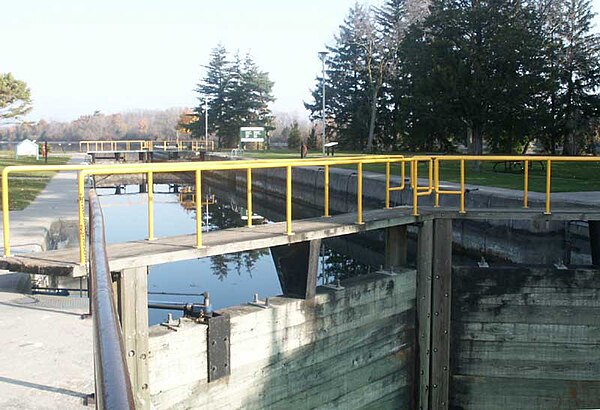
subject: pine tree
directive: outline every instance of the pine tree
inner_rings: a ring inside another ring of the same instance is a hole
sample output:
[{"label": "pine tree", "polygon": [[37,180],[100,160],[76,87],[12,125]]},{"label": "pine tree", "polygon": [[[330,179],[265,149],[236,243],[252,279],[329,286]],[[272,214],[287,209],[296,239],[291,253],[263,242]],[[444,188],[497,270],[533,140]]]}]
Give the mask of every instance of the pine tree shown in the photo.
[{"label": "pine tree", "polygon": [[[331,135],[335,133],[337,141],[343,146],[356,150],[365,149],[368,140],[370,115],[370,99],[368,89],[365,85],[369,82],[365,68],[368,63],[368,57],[364,54],[362,34],[364,27],[369,25],[371,16],[363,6],[356,4],[350,11],[335,39],[335,46],[327,47],[328,53],[326,61],[326,106],[327,132]],[[305,106],[311,113],[311,120],[321,120],[322,77],[318,77],[312,94],[315,101],[313,104],[305,102]]]},{"label": "pine tree", "polygon": [[549,83],[546,103],[550,116],[546,129],[546,145],[553,152],[560,143],[565,155],[575,155],[579,153],[584,143],[593,132],[592,125],[593,118],[598,116],[600,105],[598,90],[600,83],[600,35],[591,32],[593,15],[590,0],[546,0],[541,3],[544,14],[544,30],[548,43],[546,49],[548,64],[547,76]]},{"label": "pine tree", "polygon": [[288,148],[291,149],[295,149],[299,148],[302,141],[301,134],[298,122],[294,120],[291,127],[287,141]]},{"label": "pine tree", "polygon": [[307,140],[307,145],[308,149],[313,149],[315,150],[319,148],[318,138],[317,136],[316,127],[312,126],[309,133]]},{"label": "pine tree", "polygon": [[273,82],[269,80],[268,73],[261,71],[248,54],[243,60],[236,54],[233,61],[229,59],[227,51],[221,44],[212,50],[205,77],[195,90],[199,93],[199,106],[193,110],[199,120],[189,126],[193,136],[204,136],[204,99],[208,98],[209,130],[218,136],[219,147],[230,147],[237,146],[239,139],[239,128],[245,126],[264,126],[267,132],[273,129],[272,123],[273,118],[269,105],[274,99],[272,95]]},{"label": "pine tree", "polygon": [[206,76],[197,86],[196,90],[199,94],[199,105],[194,108],[194,113],[199,120],[189,125],[193,137],[199,137],[204,136],[204,128],[205,114],[204,109],[205,99],[208,100],[208,124],[210,132],[218,136],[218,146],[221,147],[225,144],[223,138],[226,127],[229,103],[227,96],[230,85],[231,77],[231,63],[227,57],[227,52],[224,46],[219,44],[211,51],[209,64],[206,67]]}]

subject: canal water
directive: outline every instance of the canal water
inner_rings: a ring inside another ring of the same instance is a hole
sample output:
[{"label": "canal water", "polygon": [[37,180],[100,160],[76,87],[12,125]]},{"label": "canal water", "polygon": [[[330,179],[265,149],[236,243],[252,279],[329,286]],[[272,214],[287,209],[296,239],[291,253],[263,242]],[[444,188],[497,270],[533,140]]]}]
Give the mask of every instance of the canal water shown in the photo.
[{"label": "canal water", "polygon": [[[275,266],[269,249],[257,250],[152,266],[149,269],[148,280],[149,302],[200,303],[202,292],[209,292],[213,310],[250,302],[257,293],[262,300],[266,297],[280,295],[282,291]],[[126,186],[120,195],[115,195],[115,189],[98,189],[104,215],[107,243],[114,243],[145,239],[147,235],[147,194],[140,193],[137,185]],[[155,185],[154,206],[155,236],[160,237],[195,233],[196,210],[191,200],[193,196],[173,192],[174,187],[167,185]],[[328,245],[328,241],[323,241],[319,266],[318,284],[334,283],[337,279],[364,273],[377,269],[378,258],[369,263],[360,262],[350,255],[354,250],[338,240]],[[243,202],[231,194],[216,194],[213,199],[214,191],[207,185],[202,198],[208,203],[203,206],[203,229],[212,231],[226,228],[244,226],[246,210],[238,204]],[[157,324],[165,321],[168,313],[172,313],[174,318],[181,316],[181,312],[149,309],[149,325]],[[254,224],[276,222],[280,217],[271,214],[272,220],[267,219],[268,215],[254,214]]]}]

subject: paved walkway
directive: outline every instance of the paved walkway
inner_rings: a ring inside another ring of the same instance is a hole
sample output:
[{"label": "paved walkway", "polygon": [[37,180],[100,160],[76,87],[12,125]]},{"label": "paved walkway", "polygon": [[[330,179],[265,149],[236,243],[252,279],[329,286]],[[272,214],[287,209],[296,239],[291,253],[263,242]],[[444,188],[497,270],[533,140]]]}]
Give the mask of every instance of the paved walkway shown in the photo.
[{"label": "paved walkway", "polygon": [[[0,409],[83,409],[83,398],[94,391],[92,343],[92,323],[90,319],[81,319],[79,314],[87,312],[87,299],[31,295],[19,293],[28,287],[28,275],[0,271]],[[47,237],[51,227],[57,220],[64,221],[77,217],[77,202],[76,173],[59,173],[49,183],[45,189],[32,204],[22,211],[11,212],[11,245],[15,253],[45,250]],[[83,157],[77,154],[70,163],[83,162]]]}]

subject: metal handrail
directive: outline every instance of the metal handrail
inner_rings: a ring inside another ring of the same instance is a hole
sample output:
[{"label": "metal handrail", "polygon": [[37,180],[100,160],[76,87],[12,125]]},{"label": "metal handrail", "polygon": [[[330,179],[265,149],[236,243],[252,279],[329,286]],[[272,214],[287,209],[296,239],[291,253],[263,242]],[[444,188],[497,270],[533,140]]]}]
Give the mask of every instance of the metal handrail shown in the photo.
[{"label": "metal handrail", "polygon": [[[285,234],[292,235],[292,178],[293,168],[311,166],[324,167],[324,217],[329,217],[329,174],[331,166],[348,165],[357,165],[357,224],[363,224],[363,164],[386,164],[386,208],[390,208],[390,192],[406,189],[404,179],[406,162],[410,167],[413,215],[419,216],[419,197],[435,194],[435,205],[439,206],[440,195],[460,195],[459,213],[465,213],[465,187],[466,161],[519,161],[524,163],[524,207],[528,208],[529,175],[528,164],[532,161],[542,161],[546,164],[546,193],[545,214],[550,214],[551,172],[553,162],[600,162],[600,158],[594,157],[509,156],[422,156],[406,157],[399,155],[388,156],[367,156],[297,159],[191,162],[97,165],[27,166],[13,166],[5,167],[2,173],[2,199],[4,238],[4,256],[10,256],[10,234],[8,188],[8,177],[10,173],[18,172],[71,171],[79,171],[78,180],[79,223],[80,229],[80,263],[85,265],[85,231],[84,208],[85,176],[115,174],[146,174],[148,178],[148,240],[154,239],[153,196],[152,182],[155,173],[195,172],[196,192],[201,192],[202,172],[211,171],[245,170],[247,178],[247,208],[249,215],[247,222],[248,226],[252,227],[252,170],[257,169],[282,168],[286,173],[286,223]],[[440,164],[444,161],[460,161],[460,186],[458,190],[440,189]],[[401,164],[402,181],[400,186],[392,187],[390,168],[392,164]],[[196,247],[202,248],[201,207],[197,203],[198,215],[196,225]],[[418,171],[420,163],[427,163],[428,169],[426,185],[418,186]],[[198,195],[196,201],[202,201]]]},{"label": "metal handrail", "polygon": [[98,409],[135,409],[132,386],[126,361],[123,337],[116,310],[113,294],[112,280],[106,251],[104,225],[102,210],[96,192],[92,189],[89,194],[90,240],[90,257],[89,264],[93,327],[94,351],[95,395]]},{"label": "metal handrail", "polygon": [[[177,141],[157,140],[86,140],[79,142],[79,149],[81,153],[92,151],[98,152],[109,151],[169,151],[173,149],[180,151],[188,149],[195,151],[202,149],[207,149],[214,152],[214,141],[208,141],[208,147],[205,140],[181,140]],[[92,146],[93,150],[90,149]]]}]

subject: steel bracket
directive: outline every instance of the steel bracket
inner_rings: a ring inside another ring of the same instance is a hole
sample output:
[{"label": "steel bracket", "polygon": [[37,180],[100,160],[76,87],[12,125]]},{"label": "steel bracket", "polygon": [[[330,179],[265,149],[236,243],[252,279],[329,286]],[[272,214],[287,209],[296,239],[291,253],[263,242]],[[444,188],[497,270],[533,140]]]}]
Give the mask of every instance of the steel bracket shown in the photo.
[{"label": "steel bracket", "polygon": [[216,314],[212,317],[207,318],[208,328],[207,348],[208,354],[208,381],[211,382],[226,376],[230,375],[230,317],[227,315],[220,315]]}]

